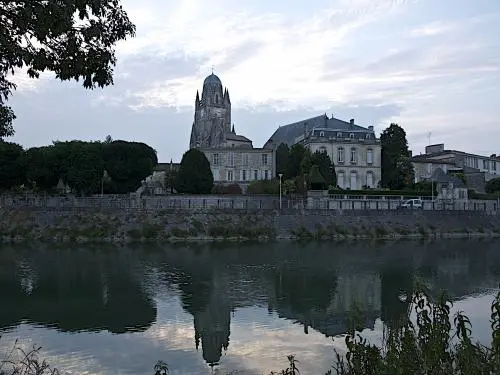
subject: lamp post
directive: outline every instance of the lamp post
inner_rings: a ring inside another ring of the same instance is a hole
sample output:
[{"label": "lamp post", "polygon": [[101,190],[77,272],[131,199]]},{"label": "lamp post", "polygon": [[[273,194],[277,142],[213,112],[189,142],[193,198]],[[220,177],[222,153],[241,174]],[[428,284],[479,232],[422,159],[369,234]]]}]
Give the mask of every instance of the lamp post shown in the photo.
[{"label": "lamp post", "polygon": [[282,178],[283,174],[281,173],[279,173],[279,203],[280,211],[282,208]]},{"label": "lamp post", "polygon": [[106,170],[105,171],[104,169],[103,174],[101,181],[101,199],[103,196],[103,190],[104,180],[108,178],[108,174]]}]

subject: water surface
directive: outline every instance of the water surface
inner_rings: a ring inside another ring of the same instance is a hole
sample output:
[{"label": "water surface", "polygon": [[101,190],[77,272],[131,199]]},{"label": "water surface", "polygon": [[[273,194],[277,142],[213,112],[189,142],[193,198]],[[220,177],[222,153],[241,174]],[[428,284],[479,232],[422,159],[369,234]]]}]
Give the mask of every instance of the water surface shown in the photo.
[{"label": "water surface", "polygon": [[416,279],[425,283],[434,291],[447,290],[455,301],[453,311],[463,310],[471,317],[474,337],[486,344],[490,342],[489,308],[500,279],[500,241],[447,241],[432,243],[407,242],[389,243],[317,243],[301,244],[279,243],[248,245],[234,244],[142,246],[115,247],[101,245],[71,246],[41,245],[0,247],[0,350],[4,354],[18,337],[24,345],[38,344],[43,347],[42,354],[55,366],[75,374],[151,374],[154,365],[159,358],[169,364],[171,374],[223,373],[236,369],[249,374],[267,373],[284,367],[288,353],[299,357],[303,374],[324,374],[332,364],[334,348],[343,350],[343,341],[353,306],[357,306],[364,329],[362,333],[375,342],[381,339],[384,326],[391,326],[407,314],[408,304],[398,298],[402,293],[411,294]]}]

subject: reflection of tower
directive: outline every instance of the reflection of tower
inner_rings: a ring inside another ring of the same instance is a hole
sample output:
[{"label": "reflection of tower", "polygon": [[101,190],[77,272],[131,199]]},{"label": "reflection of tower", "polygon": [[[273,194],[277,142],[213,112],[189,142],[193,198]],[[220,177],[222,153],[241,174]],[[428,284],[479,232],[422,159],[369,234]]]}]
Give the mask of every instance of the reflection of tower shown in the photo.
[{"label": "reflection of tower", "polygon": [[201,338],[201,342],[204,360],[211,366],[218,364],[222,354],[222,350],[227,350],[229,344],[230,328],[230,307],[222,294],[216,291],[212,295],[208,304],[204,310],[194,314],[194,322],[196,346],[197,350]]}]

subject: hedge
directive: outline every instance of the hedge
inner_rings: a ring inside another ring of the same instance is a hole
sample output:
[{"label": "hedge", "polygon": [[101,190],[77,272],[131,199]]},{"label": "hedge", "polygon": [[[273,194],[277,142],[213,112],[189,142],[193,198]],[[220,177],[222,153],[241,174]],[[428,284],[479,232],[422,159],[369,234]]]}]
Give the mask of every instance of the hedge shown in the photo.
[{"label": "hedge", "polygon": [[329,190],[329,194],[334,195],[362,196],[364,195],[375,196],[432,196],[432,191],[425,191],[403,190]]}]

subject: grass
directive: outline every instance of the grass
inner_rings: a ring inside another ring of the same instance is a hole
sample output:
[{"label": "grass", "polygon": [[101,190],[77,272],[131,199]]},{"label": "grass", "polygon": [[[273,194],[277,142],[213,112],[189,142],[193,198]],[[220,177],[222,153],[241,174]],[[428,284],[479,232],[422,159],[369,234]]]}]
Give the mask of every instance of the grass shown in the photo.
[{"label": "grass", "polygon": [[[325,375],[490,375],[500,374],[500,290],[491,305],[491,342],[489,346],[474,343],[471,338],[471,324],[469,318],[460,311],[451,317],[452,302],[445,293],[433,299],[424,287],[418,286],[410,301],[407,313],[398,323],[385,328],[385,338],[380,346],[370,344],[359,332],[359,317],[355,313],[349,320],[349,327],[345,339],[347,352],[344,357],[334,349],[331,368],[326,370]],[[54,375],[60,373],[55,369],[51,368],[47,362],[38,358],[40,347],[35,347],[26,352],[16,343],[13,350],[6,355],[5,359],[0,360],[0,375],[22,374],[27,375]],[[300,375],[299,368],[301,364],[294,355],[288,355],[288,367],[277,372],[270,372],[269,375]],[[168,375],[170,370],[166,362],[158,361],[152,370],[154,375]],[[410,320],[410,314],[416,318]]]}]

